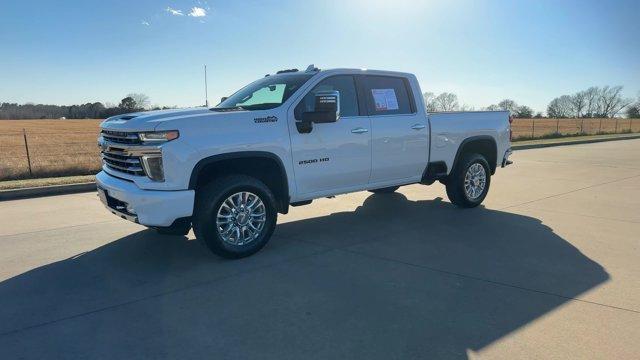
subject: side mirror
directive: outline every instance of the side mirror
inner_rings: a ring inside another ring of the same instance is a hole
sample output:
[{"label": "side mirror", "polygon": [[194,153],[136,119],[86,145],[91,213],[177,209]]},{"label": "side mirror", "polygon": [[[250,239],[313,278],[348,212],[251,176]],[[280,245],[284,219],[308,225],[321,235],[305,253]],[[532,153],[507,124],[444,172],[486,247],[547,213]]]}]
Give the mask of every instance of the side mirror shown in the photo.
[{"label": "side mirror", "polygon": [[222,97],[220,102],[223,102],[229,98],[227,97]]},{"label": "side mirror", "polygon": [[315,93],[315,107],[313,112],[302,112],[302,122],[310,124],[313,123],[329,123],[336,122],[340,116],[340,100],[339,91],[324,91]]}]

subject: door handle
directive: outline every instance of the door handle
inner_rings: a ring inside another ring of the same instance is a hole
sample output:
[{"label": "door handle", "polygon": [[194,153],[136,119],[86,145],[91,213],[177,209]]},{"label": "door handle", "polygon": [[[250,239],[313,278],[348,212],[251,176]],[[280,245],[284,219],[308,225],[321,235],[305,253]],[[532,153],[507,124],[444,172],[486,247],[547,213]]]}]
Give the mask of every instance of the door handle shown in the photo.
[{"label": "door handle", "polygon": [[368,131],[368,129],[360,127],[354,129],[353,130],[352,128],[351,133],[358,134],[367,133]]},{"label": "door handle", "polygon": [[415,130],[420,130],[425,128],[427,126],[423,124],[414,124],[411,128]]}]

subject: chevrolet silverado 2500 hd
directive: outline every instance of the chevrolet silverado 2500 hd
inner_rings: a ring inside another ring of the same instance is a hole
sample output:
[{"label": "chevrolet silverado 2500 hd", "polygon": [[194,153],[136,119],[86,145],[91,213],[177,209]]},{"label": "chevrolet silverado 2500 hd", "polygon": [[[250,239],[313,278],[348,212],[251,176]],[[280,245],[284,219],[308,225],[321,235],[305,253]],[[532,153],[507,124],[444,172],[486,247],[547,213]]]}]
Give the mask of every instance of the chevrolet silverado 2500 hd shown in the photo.
[{"label": "chevrolet silverado 2500 hd", "polygon": [[475,207],[483,201],[489,189],[491,176],[498,167],[510,164],[510,118],[508,112],[459,112],[427,114],[418,81],[414,75],[400,72],[346,69],[320,70],[311,65],[306,71],[284,70],[251,83],[211,108],[141,112],[111,117],[102,122],[99,144],[103,161],[102,171],[97,175],[98,195],[107,208],[118,216],[155,229],[163,233],[186,234],[192,226],[196,237],[215,253],[223,257],[236,258],[252,255],[266,244],[274,231],[278,213],[287,213],[289,206],[305,205],[317,198],[365,190],[377,193],[389,193],[404,185],[418,183],[429,185],[436,181],[443,183],[450,201],[460,207]]}]

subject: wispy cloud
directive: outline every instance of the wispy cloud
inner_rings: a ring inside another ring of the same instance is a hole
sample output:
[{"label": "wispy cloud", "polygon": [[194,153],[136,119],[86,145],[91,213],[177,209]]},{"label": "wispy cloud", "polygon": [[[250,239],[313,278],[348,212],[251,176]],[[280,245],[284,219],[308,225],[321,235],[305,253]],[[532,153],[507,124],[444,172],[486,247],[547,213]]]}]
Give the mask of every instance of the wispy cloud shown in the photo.
[{"label": "wispy cloud", "polygon": [[150,23],[145,20],[144,20],[140,23],[145,26],[150,26]]},{"label": "wispy cloud", "polygon": [[204,8],[198,7],[193,7],[189,13],[188,16],[195,17],[205,17],[207,14],[206,10]]},{"label": "wispy cloud", "polygon": [[166,11],[172,15],[177,16],[182,16],[185,14],[180,10],[174,9],[170,7],[168,7],[167,6]]}]

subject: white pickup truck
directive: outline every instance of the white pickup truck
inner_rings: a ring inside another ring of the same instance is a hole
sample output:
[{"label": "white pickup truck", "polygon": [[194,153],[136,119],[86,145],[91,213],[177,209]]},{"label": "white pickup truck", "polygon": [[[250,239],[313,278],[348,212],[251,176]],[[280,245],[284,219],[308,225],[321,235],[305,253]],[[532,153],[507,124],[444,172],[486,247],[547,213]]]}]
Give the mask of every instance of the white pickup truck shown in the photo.
[{"label": "white pickup truck", "polygon": [[403,185],[420,183],[428,186],[437,180],[444,184],[450,201],[460,207],[475,207],[484,200],[497,167],[510,164],[510,117],[508,112],[460,112],[427,114],[418,81],[414,75],[400,72],[348,69],[320,70],[311,65],[306,71],[284,70],[255,81],[220,102],[216,107],[134,113],[107,118],[102,124],[99,140],[104,167],[97,177],[98,195],[109,210],[120,217],[168,233],[185,235],[193,225],[195,236],[216,254],[231,259],[254,254],[267,243],[275,228],[278,213],[287,214],[289,206],[308,205],[313,199],[364,190],[376,193],[391,193]]}]

